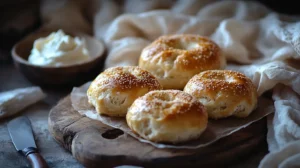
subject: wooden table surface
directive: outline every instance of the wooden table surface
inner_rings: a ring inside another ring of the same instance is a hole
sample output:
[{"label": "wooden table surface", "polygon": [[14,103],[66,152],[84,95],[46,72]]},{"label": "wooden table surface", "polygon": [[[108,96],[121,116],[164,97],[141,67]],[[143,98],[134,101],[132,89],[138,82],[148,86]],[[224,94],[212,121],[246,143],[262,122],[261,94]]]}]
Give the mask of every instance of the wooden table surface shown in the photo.
[{"label": "wooden table surface", "polygon": [[[20,113],[19,115],[25,115],[29,117],[32,123],[37,145],[51,168],[79,168],[83,166],[76,161],[69,152],[65,150],[60,146],[55,141],[51,136],[48,131],[48,115],[49,111],[60,99],[64,97],[69,93],[72,88],[62,88],[59,90],[50,89],[44,90],[47,95],[46,99],[40,102],[29,107]],[[26,159],[17,153],[14,148],[9,137],[6,125],[9,120],[14,117],[11,117],[6,119],[0,120],[0,167],[11,168],[19,168],[30,167]],[[0,92],[6,91],[11,89],[34,86],[24,78],[20,72],[18,72],[10,62],[6,63],[1,62],[0,67]],[[266,155],[267,151],[267,145],[265,142],[258,151],[258,152],[246,158],[242,158],[239,163],[236,163],[230,167],[236,168],[240,167],[243,168],[252,168],[257,167],[261,159]]]}]

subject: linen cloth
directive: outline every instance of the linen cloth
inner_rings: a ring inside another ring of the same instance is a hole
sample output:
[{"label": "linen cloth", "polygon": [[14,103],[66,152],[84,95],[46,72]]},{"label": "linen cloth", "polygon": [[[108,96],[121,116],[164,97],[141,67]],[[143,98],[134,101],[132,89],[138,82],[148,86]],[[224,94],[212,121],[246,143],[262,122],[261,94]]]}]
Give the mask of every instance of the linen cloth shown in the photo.
[{"label": "linen cloth", "polygon": [[[183,0],[173,1],[169,0],[163,1],[156,0],[152,1],[128,0],[122,1],[97,1],[93,0],[87,1],[58,1],[44,0],[42,4],[41,12],[45,27],[71,29],[92,34],[97,38],[103,40],[108,48],[108,54],[105,64],[105,68],[116,66],[137,65],[140,54],[143,48],[161,35],[186,33],[207,36],[216,42],[222,49],[228,64],[227,69],[237,70],[247,75],[255,83],[259,96],[268,91],[273,92],[274,108],[275,106],[274,116],[269,116],[267,139],[270,153],[262,161],[260,167],[287,167],[297,164],[300,142],[300,118],[299,110],[300,78],[300,26],[299,17],[285,16],[274,12],[258,3],[249,1],[212,1],[206,0],[202,1],[192,0],[187,1]],[[290,152],[292,147],[294,152]]]},{"label": "linen cloth", "polygon": [[46,96],[40,87],[29,87],[25,88],[21,88],[8,91],[0,93],[0,119],[8,117],[18,113],[27,107],[41,100],[46,97]]}]

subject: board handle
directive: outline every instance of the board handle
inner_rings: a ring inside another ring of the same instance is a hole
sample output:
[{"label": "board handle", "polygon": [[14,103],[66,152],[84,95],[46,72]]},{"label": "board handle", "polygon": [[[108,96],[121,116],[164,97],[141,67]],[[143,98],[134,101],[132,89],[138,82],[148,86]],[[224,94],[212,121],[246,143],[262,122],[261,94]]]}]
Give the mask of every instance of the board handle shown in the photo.
[{"label": "board handle", "polygon": [[25,156],[30,162],[30,163],[32,166],[32,168],[48,168],[48,166],[46,162],[42,156],[40,154],[36,148],[32,147],[28,147],[23,150],[23,152]]}]

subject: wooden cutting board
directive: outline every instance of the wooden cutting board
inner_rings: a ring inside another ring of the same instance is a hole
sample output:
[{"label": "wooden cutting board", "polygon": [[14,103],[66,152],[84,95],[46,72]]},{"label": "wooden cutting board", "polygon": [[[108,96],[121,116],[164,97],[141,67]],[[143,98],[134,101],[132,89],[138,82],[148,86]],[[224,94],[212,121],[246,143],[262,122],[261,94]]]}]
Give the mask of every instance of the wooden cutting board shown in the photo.
[{"label": "wooden cutting board", "polygon": [[147,144],[140,142],[119,130],[103,124],[101,122],[84,117],[72,108],[70,96],[68,96],[62,100],[50,111],[48,123],[50,132],[57,141],[65,148],[72,153],[73,156],[86,167],[112,167],[120,165],[133,165],[147,167],[194,167],[205,166],[216,167],[231,164],[254,151],[265,141],[266,129],[266,120],[264,119],[254,123],[248,127],[220,140],[213,144],[207,147],[194,150],[159,149]]}]

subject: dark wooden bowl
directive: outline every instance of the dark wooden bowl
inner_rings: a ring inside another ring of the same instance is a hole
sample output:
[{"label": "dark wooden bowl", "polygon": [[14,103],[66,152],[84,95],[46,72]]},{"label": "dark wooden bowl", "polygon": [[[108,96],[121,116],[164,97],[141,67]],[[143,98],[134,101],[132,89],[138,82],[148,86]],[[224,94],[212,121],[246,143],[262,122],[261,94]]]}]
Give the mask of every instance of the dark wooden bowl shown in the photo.
[{"label": "dark wooden bowl", "polygon": [[105,56],[105,48],[103,42],[99,41],[92,37],[86,34],[73,32],[64,32],[72,36],[78,36],[84,38],[86,41],[89,52],[92,59],[86,62],[63,66],[56,67],[50,66],[41,66],[32,64],[27,61],[29,56],[35,40],[41,37],[45,37],[49,35],[53,31],[45,30],[40,30],[31,34],[16,44],[14,46],[12,50],[12,57],[15,65],[20,72],[31,82],[38,85],[43,86],[48,86],[52,87],[55,86],[68,85],[73,86],[82,84],[82,83],[92,79],[101,72]]}]

